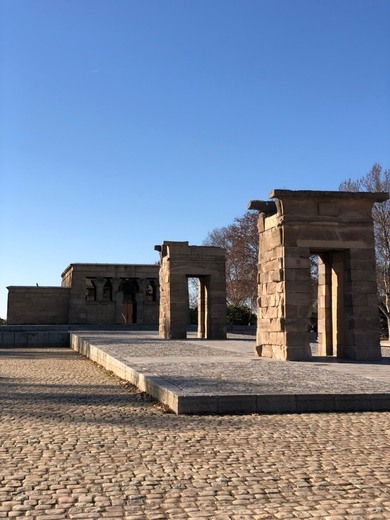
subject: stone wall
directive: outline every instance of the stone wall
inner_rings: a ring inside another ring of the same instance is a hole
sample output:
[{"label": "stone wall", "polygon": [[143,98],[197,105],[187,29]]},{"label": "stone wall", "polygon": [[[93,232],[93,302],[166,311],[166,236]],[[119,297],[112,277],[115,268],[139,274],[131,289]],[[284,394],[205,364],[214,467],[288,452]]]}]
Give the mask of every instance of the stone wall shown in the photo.
[{"label": "stone wall", "polygon": [[50,348],[55,347],[69,347],[69,335],[68,325],[6,325],[4,326],[0,326],[0,348],[37,348],[46,347]]},{"label": "stone wall", "polygon": [[158,304],[159,298],[158,277],[159,265],[115,264],[83,264],[71,264],[62,274],[62,287],[70,287],[69,324],[76,324],[154,324],[158,324]]},{"label": "stone wall", "polygon": [[70,288],[31,286],[26,287],[20,286],[10,286],[8,289],[8,298],[7,321],[7,325],[26,324],[42,325],[53,324],[68,324]]}]

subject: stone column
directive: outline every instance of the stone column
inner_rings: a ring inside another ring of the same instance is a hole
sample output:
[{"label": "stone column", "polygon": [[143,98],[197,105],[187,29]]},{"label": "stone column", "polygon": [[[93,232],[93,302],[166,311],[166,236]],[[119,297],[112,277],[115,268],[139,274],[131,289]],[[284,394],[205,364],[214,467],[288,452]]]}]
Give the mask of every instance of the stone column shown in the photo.
[{"label": "stone column", "polygon": [[[286,282],[283,269],[285,262],[285,253],[283,239],[282,224],[276,215],[266,218],[267,213],[261,212],[259,216],[259,248],[260,252],[259,261],[258,286],[259,286],[258,297],[259,306],[258,311],[257,344],[256,349],[259,355],[279,359],[287,359],[286,340],[286,315],[291,313],[293,302],[290,301],[288,311],[286,299]],[[290,255],[288,261],[290,266],[294,260]],[[288,332],[292,340],[292,331]]]},{"label": "stone column", "polygon": [[380,359],[381,353],[379,331],[378,296],[376,280],[374,242],[372,233],[371,242],[367,236],[365,248],[350,248],[344,282],[345,298],[344,308],[345,318],[345,333],[344,358],[359,360],[371,360]]},{"label": "stone column", "polygon": [[332,254],[331,278],[332,306],[332,354],[341,358],[344,358],[344,333],[345,329],[344,316],[344,271],[343,252],[336,252]]},{"label": "stone column", "polygon": [[136,295],[136,308],[137,318],[136,322],[141,324],[145,321],[143,320],[144,314],[144,303],[147,280],[145,279],[139,279],[138,282],[139,287],[139,291]]},{"label": "stone column", "polygon": [[158,302],[160,301],[160,291],[159,280],[157,279],[154,280],[155,286],[155,301]]},{"label": "stone column", "polygon": [[198,289],[198,338],[206,338],[207,324],[207,293],[205,281],[203,277],[199,278]]},{"label": "stone column", "polygon": [[121,281],[120,278],[113,278],[111,279],[112,287],[112,298],[115,303],[115,323],[117,324],[121,324],[122,322],[122,315],[121,317],[122,312],[123,292],[119,290],[120,285]]},{"label": "stone column", "polygon": [[105,283],[106,283],[106,279],[101,277],[98,277],[93,279],[96,289],[96,301],[98,302],[102,302],[103,300],[103,291]]},{"label": "stone column", "polygon": [[225,271],[223,266],[219,274],[210,275],[212,276],[206,278],[207,312],[207,317],[206,321],[207,327],[207,333],[206,337],[210,339],[226,339],[226,292]]},{"label": "stone column", "polygon": [[[284,262],[285,268],[284,272],[285,282],[285,314],[284,323],[286,344],[288,348],[285,359],[290,360],[302,360],[311,358],[310,339],[308,324],[312,306],[312,289],[310,273],[310,251],[308,248],[285,245],[284,250]],[[284,232],[285,238],[285,244],[288,243],[289,230],[286,223]],[[291,236],[295,235],[291,232]]]},{"label": "stone column", "polygon": [[331,293],[331,272],[328,255],[324,254],[319,254],[318,257],[318,354],[321,356],[333,355],[332,340],[332,333],[331,310],[332,306]]}]

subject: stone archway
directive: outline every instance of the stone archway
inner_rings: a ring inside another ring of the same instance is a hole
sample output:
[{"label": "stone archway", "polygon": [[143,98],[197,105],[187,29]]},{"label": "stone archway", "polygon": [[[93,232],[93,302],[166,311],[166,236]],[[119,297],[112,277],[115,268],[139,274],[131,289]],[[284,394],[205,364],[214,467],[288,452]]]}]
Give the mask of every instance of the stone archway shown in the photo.
[{"label": "stone archway", "polygon": [[273,190],[269,196],[275,201],[251,201],[248,207],[259,211],[259,250],[257,352],[261,356],[285,360],[302,360],[311,358],[307,321],[311,309],[312,293],[310,274],[310,255],[317,254],[319,259],[318,315],[319,354],[357,360],[371,360],[381,358],[378,321],[378,307],[375,266],[375,250],[372,215],[372,207],[375,202],[384,202],[390,195],[386,193]]},{"label": "stone archway", "polygon": [[226,339],[226,288],[225,265],[225,251],[219,247],[189,246],[188,242],[178,242],[164,241],[161,246],[156,246],[155,250],[160,251],[160,306],[159,333],[161,338],[170,339],[186,339],[188,319],[188,288],[187,281],[188,277],[198,278],[199,282],[198,305],[198,338],[221,339]]}]

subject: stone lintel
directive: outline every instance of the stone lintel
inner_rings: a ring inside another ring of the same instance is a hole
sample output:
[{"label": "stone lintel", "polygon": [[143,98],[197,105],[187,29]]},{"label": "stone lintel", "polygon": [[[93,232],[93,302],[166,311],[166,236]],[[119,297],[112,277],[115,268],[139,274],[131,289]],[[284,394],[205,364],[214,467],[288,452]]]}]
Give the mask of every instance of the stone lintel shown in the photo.
[{"label": "stone lintel", "polygon": [[251,200],[248,204],[248,209],[251,210],[255,210],[270,216],[271,215],[275,214],[277,211],[276,207],[276,203],[273,201],[269,201]]},{"label": "stone lintel", "polygon": [[[269,193],[269,198],[274,199],[274,198],[281,199],[285,198],[306,199],[348,199],[369,200],[373,202],[383,202],[389,199],[389,192],[361,192],[339,191],[329,191],[307,190],[295,190],[275,189]],[[253,210],[258,208],[249,208]],[[260,201],[252,201],[255,202],[262,202]]]},{"label": "stone lintel", "polygon": [[158,269],[158,266],[150,264],[123,264],[101,263],[71,263],[61,274],[61,278],[64,279],[68,273],[72,272],[76,272],[76,274],[80,274],[88,276],[92,273],[99,271],[103,273],[102,276],[108,277],[112,276],[105,274],[122,268],[127,269],[132,268],[134,271],[134,268],[140,269],[145,268],[154,268]]},{"label": "stone lintel", "polygon": [[35,285],[33,286],[7,286],[6,289],[15,291],[15,290],[23,292],[27,289],[32,290],[44,290],[49,289],[62,290],[66,289],[66,290],[70,289],[68,287],[56,286],[51,286]]},{"label": "stone lintel", "polygon": [[181,256],[196,255],[209,257],[212,256],[218,256],[225,259],[225,249],[215,246],[199,246],[189,245],[189,241],[163,241],[162,245],[156,245],[153,250],[160,252],[160,256],[167,256],[168,254],[173,252],[175,256],[179,255]]}]

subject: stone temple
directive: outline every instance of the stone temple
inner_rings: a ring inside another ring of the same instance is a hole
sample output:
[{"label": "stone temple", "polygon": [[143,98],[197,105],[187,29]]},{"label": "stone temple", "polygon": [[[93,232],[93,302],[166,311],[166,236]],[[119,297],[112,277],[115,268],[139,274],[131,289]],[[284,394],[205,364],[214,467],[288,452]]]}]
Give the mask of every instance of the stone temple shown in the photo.
[{"label": "stone temple", "polygon": [[74,263],[69,265],[61,275],[62,280],[61,287],[9,286],[7,321],[7,325],[60,325],[64,324],[75,325],[125,325],[138,324],[157,325],[159,317],[159,265],[101,264]]},{"label": "stone temple", "polygon": [[[372,214],[373,204],[389,199],[389,193],[273,190],[268,201],[251,201],[248,208],[259,211],[258,314],[255,352],[260,356],[282,360],[306,360],[312,357],[308,321],[313,308],[313,280],[311,276],[311,258],[316,257],[318,266],[318,355],[354,360],[375,360],[381,358],[376,277],[374,232]],[[225,251],[217,247],[191,246],[186,242],[165,241],[155,249],[160,252],[160,265],[104,264],[70,264],[62,274],[62,287],[9,287],[7,326],[118,326],[122,325],[158,328],[161,339],[186,339],[188,320],[188,278],[198,277],[198,338],[226,339],[226,296]],[[0,329],[0,344],[16,344],[16,339],[4,339],[7,327]],[[20,345],[29,341],[22,339]]]}]

